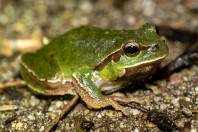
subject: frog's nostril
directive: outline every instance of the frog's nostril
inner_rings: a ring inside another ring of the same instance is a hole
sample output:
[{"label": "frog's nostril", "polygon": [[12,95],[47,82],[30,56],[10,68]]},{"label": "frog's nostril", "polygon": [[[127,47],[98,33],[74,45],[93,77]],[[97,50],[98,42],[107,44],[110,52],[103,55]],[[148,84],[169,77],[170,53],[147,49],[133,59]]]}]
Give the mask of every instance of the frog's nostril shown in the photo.
[{"label": "frog's nostril", "polygon": [[154,44],[153,46],[152,44],[152,49],[155,50],[159,49],[159,45],[158,44]]},{"label": "frog's nostril", "polygon": [[152,44],[150,48],[149,47],[148,51],[154,51],[158,49],[159,49],[159,45],[157,44]]}]

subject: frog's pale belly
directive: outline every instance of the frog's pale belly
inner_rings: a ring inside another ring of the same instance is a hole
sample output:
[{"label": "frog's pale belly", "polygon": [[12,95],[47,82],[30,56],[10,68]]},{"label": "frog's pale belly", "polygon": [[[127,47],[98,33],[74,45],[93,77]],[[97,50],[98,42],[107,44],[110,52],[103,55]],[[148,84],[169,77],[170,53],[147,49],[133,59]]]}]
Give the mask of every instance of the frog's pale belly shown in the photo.
[{"label": "frog's pale belly", "polygon": [[117,80],[128,80],[132,82],[141,81],[142,81],[154,74],[157,68],[156,66],[160,64],[161,60],[160,58],[159,60],[152,62],[149,63],[149,65],[140,65],[136,67],[129,68],[125,68],[125,74],[122,76],[117,78]]},{"label": "frog's pale belly", "polygon": [[100,90],[100,91],[104,92],[102,91],[109,91],[113,89],[119,89],[127,85],[128,84],[127,81],[116,81],[118,80],[112,81],[102,79],[98,79],[98,80],[93,81],[94,83]]}]

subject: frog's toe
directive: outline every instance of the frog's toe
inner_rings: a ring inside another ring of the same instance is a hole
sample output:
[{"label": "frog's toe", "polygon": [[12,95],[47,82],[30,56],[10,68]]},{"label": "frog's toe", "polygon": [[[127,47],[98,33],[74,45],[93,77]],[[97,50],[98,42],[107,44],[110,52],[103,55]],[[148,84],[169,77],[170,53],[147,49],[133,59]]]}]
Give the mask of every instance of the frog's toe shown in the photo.
[{"label": "frog's toe", "polygon": [[133,97],[129,97],[129,98],[117,96],[111,96],[115,99],[114,100],[127,103],[133,102],[140,103],[140,104],[144,102],[139,99],[140,98]]},{"label": "frog's toe", "polygon": [[122,112],[124,115],[129,116],[130,115],[130,111],[125,107],[121,106],[114,98],[108,98],[107,100],[107,104],[108,102],[110,107],[111,105],[114,109],[122,111]]}]

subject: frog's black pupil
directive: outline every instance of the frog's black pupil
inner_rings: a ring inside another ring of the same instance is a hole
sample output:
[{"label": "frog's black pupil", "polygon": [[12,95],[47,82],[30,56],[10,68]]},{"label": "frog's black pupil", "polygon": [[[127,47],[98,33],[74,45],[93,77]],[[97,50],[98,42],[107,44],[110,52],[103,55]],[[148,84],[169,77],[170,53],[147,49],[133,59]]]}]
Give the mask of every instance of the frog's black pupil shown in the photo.
[{"label": "frog's black pupil", "polygon": [[131,45],[132,46],[129,46],[126,48],[127,52],[131,54],[135,54],[138,50],[139,49],[135,46]]},{"label": "frog's black pupil", "polygon": [[126,56],[130,57],[134,57],[134,56],[138,55],[139,51],[140,53],[140,48],[138,44],[136,43],[129,42],[131,43],[127,43],[124,47],[124,52]]}]

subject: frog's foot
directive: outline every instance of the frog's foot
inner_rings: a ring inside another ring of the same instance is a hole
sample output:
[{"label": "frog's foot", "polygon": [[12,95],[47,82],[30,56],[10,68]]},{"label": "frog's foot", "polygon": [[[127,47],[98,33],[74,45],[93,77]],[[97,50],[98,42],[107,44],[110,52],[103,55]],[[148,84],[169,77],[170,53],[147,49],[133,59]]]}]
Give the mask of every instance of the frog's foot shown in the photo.
[{"label": "frog's foot", "polygon": [[127,116],[131,114],[130,113],[129,110],[125,107],[124,107],[117,102],[118,97],[112,97],[114,96],[110,97],[105,96],[98,98],[94,98],[86,96],[86,97],[83,98],[82,96],[84,102],[86,103],[89,108],[100,109],[98,108],[103,108],[108,106],[112,106],[114,109],[122,111],[123,114]]},{"label": "frog's foot", "polygon": [[133,102],[140,103],[140,104],[144,102],[140,100],[140,99],[136,97],[132,97],[126,98],[127,97],[116,96],[112,95],[112,96],[110,94],[110,97],[113,97],[114,99],[114,100],[127,103]]},{"label": "frog's foot", "polygon": [[92,108],[96,108],[96,109],[105,107],[110,106],[111,106],[117,110],[119,110],[123,112],[123,114],[127,115],[126,116],[130,115],[130,114],[129,110],[125,107],[124,107],[117,102],[120,102],[118,101],[127,103],[134,102],[140,103],[140,101],[133,98],[128,98],[117,96],[102,96],[104,97],[96,98],[85,98],[84,100],[88,106],[88,107]]}]

